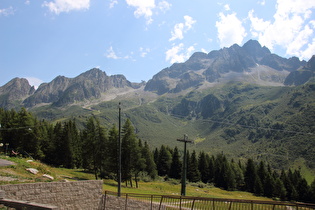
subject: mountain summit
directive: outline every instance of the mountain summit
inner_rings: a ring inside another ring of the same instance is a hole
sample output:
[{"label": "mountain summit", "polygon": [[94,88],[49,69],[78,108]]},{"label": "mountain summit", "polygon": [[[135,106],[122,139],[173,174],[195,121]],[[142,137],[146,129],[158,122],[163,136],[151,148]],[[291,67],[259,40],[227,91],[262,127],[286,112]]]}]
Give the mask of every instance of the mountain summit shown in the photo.
[{"label": "mountain summit", "polygon": [[212,51],[208,54],[199,52],[195,53],[184,63],[176,63],[169,67],[164,69],[149,80],[145,88],[146,91],[153,91],[160,95],[168,92],[169,93],[179,92],[191,88],[197,88],[201,86],[212,86],[218,83],[227,82],[232,80],[243,81],[263,85],[272,85],[270,86],[282,85],[287,75],[291,72],[301,67],[307,63],[305,61],[301,61],[296,57],[294,57],[287,59],[271,53],[269,49],[260,45],[258,41],[254,40],[250,40],[241,47],[239,45],[235,44],[228,48]]},{"label": "mountain summit", "polygon": [[99,69],[95,68],[81,74],[74,78],[68,78],[60,75],[50,82],[41,84],[37,90],[30,86],[26,79],[14,79],[0,88],[0,106],[6,108],[16,108],[20,106],[31,107],[47,104],[51,104],[55,106],[64,106],[80,102],[81,103],[90,102],[94,100],[100,101],[113,99],[120,95],[141,90],[143,94],[159,95],[166,94],[179,94],[184,95],[192,90],[209,88],[218,84],[227,83],[230,81],[239,81],[266,86],[298,85],[304,83],[313,77],[314,67],[314,56],[309,62],[301,61],[296,57],[287,59],[271,53],[269,49],[264,46],[262,47],[258,41],[254,40],[250,40],[242,46],[235,44],[230,47],[212,51],[208,53],[196,52],[184,63],[174,63],[173,65],[162,70],[146,83],[133,83],[129,81],[122,75],[115,75],[109,76],[104,72]]}]

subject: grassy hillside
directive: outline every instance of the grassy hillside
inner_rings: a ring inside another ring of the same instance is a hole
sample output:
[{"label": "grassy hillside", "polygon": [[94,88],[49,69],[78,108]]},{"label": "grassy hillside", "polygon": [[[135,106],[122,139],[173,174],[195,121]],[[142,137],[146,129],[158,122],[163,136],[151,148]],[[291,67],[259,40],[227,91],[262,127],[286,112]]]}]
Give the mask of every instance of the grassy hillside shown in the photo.
[{"label": "grassy hillside", "polygon": [[[29,159],[21,158],[11,158],[0,155],[0,159],[5,159],[13,162],[16,164],[9,166],[4,166],[0,167],[0,184],[13,184],[22,183],[41,182],[62,181],[66,180],[70,181],[83,180],[94,180],[94,174],[84,172],[84,171],[76,169],[54,168],[36,161],[29,161]],[[251,193],[235,191],[225,191],[218,188],[200,183],[187,184],[187,195],[192,196],[237,199],[271,200],[267,198],[254,196]],[[159,194],[157,195],[165,194],[180,194],[180,190],[181,186],[178,180],[164,181],[161,179],[154,182],[139,182],[139,188],[134,188],[122,186],[122,193]],[[117,182],[113,180],[104,180],[103,190],[117,192]],[[36,175],[27,171],[26,168],[34,168],[40,172]],[[47,174],[54,177],[54,181],[43,177],[43,174]]]},{"label": "grassy hillside", "polygon": [[163,144],[172,147],[176,146],[180,149],[184,146],[176,140],[186,134],[196,143],[188,146],[189,150],[204,151],[211,154],[223,153],[230,158],[243,159],[251,158],[257,161],[266,161],[274,167],[279,169],[291,167],[304,168],[307,174],[311,174],[309,180],[314,179],[315,175],[315,92],[315,84],[312,83],[295,87],[265,87],[242,83],[230,83],[225,85],[213,87],[202,91],[194,91],[184,96],[164,95],[153,101],[139,94],[130,98],[123,98],[86,107],[75,106],[59,108],[49,106],[36,108],[32,110],[38,117],[56,121],[60,121],[75,117],[79,127],[83,127],[87,117],[93,115],[98,117],[103,125],[110,127],[114,124],[118,125],[118,101],[122,102],[122,122],[129,118],[135,127],[137,135],[144,141],[148,142],[151,148],[159,147]]}]

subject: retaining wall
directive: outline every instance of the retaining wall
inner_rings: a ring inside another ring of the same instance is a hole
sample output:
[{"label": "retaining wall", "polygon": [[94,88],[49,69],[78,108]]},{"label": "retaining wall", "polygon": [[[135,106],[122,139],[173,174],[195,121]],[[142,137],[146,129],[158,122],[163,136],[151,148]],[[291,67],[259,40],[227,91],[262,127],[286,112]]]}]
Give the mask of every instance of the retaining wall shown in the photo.
[{"label": "retaining wall", "polygon": [[102,195],[102,186],[103,182],[100,180],[91,180],[87,181],[63,182],[28,183],[26,184],[0,185],[0,190],[5,190],[5,198],[10,199],[26,201],[53,205],[59,207],[57,208],[62,210],[85,209],[97,209],[100,203]]}]

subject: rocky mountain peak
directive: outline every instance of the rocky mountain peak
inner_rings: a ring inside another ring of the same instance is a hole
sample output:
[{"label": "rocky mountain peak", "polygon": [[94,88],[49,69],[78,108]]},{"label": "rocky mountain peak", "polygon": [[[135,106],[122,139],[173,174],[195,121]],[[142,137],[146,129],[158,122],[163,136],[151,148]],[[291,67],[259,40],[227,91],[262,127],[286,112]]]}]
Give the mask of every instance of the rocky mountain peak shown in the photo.
[{"label": "rocky mountain peak", "polygon": [[252,55],[254,57],[255,61],[259,61],[265,56],[269,54],[271,54],[270,50],[264,46],[263,48],[257,40],[250,40],[244,44],[242,48],[250,55]]},{"label": "rocky mountain peak", "polygon": [[[230,47],[212,51],[207,54],[200,52],[195,52],[185,63],[176,63],[154,75],[152,79],[148,81],[145,87],[145,91],[151,91],[160,95],[168,92],[171,93],[178,92],[192,88],[197,88],[206,83],[210,83],[215,84],[221,82],[227,82],[236,78],[241,81],[252,82],[259,84],[273,84],[282,85],[285,78],[290,72],[299,68],[305,64],[305,61],[301,61],[297,58],[294,57],[287,59],[271,53],[269,49],[261,46],[259,42],[255,40],[250,40],[242,46],[235,44]],[[182,75],[190,75],[189,80]],[[261,72],[257,76],[257,71]],[[269,75],[261,77],[260,75]],[[189,73],[194,71],[194,74]]]},{"label": "rocky mountain peak", "polygon": [[28,80],[23,78],[14,78],[6,84],[4,86],[0,87],[0,97],[0,106],[2,107],[13,108],[15,100],[18,100],[22,98],[25,98],[35,92],[35,88],[29,84]]}]

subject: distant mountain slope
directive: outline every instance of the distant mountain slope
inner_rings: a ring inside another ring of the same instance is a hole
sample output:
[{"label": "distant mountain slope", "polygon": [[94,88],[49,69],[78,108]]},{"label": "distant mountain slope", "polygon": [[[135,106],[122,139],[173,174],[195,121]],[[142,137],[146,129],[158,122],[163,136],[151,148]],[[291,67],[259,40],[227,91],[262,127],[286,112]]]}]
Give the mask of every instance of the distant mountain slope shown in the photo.
[{"label": "distant mountain slope", "polygon": [[23,78],[14,78],[6,84],[4,86],[0,87],[0,107],[4,107],[9,109],[11,108],[15,108],[20,106],[15,102],[17,101],[25,98],[33,94],[35,91],[34,87],[29,84],[28,80],[27,80]]},{"label": "distant mountain slope", "polygon": [[232,80],[245,81],[256,84],[275,85],[283,85],[283,82],[288,74],[306,64],[305,60],[304,62],[295,57],[289,59],[283,58],[271,53],[268,48],[261,46],[256,40],[250,40],[241,47],[235,44],[228,48],[224,48],[216,51],[212,51],[207,54],[198,52],[193,54],[185,63],[174,63],[171,67],[163,69],[150,80],[148,82],[145,88],[146,91],[153,91],[160,95],[167,93],[176,93],[191,88],[197,88],[207,83],[211,83],[213,84],[231,81]]},{"label": "distant mountain slope", "polygon": [[23,104],[27,107],[31,107],[37,104],[46,103],[52,103],[57,106],[62,106],[73,103],[77,101],[83,101],[89,99],[98,99],[109,90],[113,88],[128,88],[135,89],[139,88],[141,84],[132,83],[127,80],[123,75],[119,75],[107,76],[106,73],[98,69],[92,69],[72,79],[61,76],[59,76],[49,83],[42,84],[35,92],[32,96],[23,101]]},{"label": "distant mountain slope", "polygon": [[307,82],[312,78],[314,78],[315,74],[315,55],[312,56],[312,57],[303,68],[292,71],[288,76],[284,82],[285,85],[299,85],[304,84]]},{"label": "distant mountain slope", "polygon": [[237,81],[266,86],[275,86],[290,85],[297,85],[302,84],[312,76],[313,61],[307,63],[295,57],[287,59],[271,53],[269,49],[260,45],[258,41],[250,40],[241,47],[235,44],[230,47],[212,51],[208,53],[196,52],[185,63],[176,63],[169,67],[162,70],[146,83],[132,83],[126,79],[123,75],[116,75],[108,76],[105,72],[95,68],[81,74],[74,78],[68,78],[60,75],[50,82],[41,84],[37,90],[30,86],[26,79],[15,79],[0,88],[0,106],[4,108],[18,108],[22,106],[29,108],[50,104],[57,107],[80,103],[81,105],[98,103],[104,100],[111,100],[115,98],[119,95],[125,95],[131,97],[135,94],[140,94],[145,98],[149,95],[155,95],[157,97],[164,94],[183,95],[195,90],[202,90],[232,81]]}]

